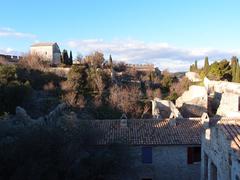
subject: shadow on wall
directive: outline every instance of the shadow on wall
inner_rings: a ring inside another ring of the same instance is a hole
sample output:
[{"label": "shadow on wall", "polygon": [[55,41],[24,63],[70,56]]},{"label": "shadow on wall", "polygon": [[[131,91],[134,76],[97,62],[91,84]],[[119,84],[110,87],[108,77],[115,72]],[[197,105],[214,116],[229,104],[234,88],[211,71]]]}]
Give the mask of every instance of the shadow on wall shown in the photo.
[{"label": "shadow on wall", "polygon": [[201,117],[203,113],[208,111],[207,108],[201,106],[190,104],[183,103],[183,105],[180,109],[180,111],[182,115],[184,118],[197,117]]}]

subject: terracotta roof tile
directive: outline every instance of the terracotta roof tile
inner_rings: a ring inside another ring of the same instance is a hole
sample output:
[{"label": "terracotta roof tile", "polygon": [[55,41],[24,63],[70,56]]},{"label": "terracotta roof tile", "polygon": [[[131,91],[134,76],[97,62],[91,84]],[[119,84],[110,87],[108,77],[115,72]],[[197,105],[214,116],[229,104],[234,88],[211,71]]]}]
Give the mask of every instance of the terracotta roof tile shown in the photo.
[{"label": "terracotta roof tile", "polygon": [[225,119],[221,119],[218,123],[218,125],[222,131],[223,131],[226,136],[227,140],[231,141],[230,142],[231,148],[235,151],[237,151],[240,155],[240,119],[229,119],[223,118]]},{"label": "terracotta roof tile", "polygon": [[169,124],[169,120],[155,120],[151,119],[145,120],[134,120],[130,119],[132,120],[128,120],[128,127],[124,128],[125,127],[120,127],[120,120],[92,120],[88,121],[93,128],[99,128],[104,135],[98,140],[97,145],[103,145],[113,143],[118,140],[126,143],[130,145],[186,145],[190,144],[199,145],[201,144],[201,133],[203,128],[200,119],[191,120],[187,119],[178,119],[176,127]]}]

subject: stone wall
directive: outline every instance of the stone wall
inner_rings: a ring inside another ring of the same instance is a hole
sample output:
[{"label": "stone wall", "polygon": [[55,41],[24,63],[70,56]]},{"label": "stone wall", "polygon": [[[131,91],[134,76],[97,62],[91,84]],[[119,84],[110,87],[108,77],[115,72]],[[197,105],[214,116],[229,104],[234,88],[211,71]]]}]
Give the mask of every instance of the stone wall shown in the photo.
[{"label": "stone wall", "polygon": [[222,94],[220,104],[217,110],[217,115],[218,115],[225,117],[240,117],[239,106],[239,98],[240,96],[237,94],[235,94],[226,92]]},{"label": "stone wall", "polygon": [[236,176],[240,177],[240,159],[237,158],[236,155],[231,148],[231,143],[227,139],[223,132],[220,129],[217,124],[216,126],[210,127],[211,128],[206,128],[203,134],[202,135],[202,150],[201,154],[202,158],[201,167],[201,180],[205,180],[210,179],[213,173],[213,165],[216,166],[217,171],[216,174],[218,180],[229,180],[233,179],[233,180],[237,179]]},{"label": "stone wall", "polygon": [[184,92],[183,95],[176,100],[176,107],[181,109],[181,114],[185,117],[199,117],[205,112],[207,112],[208,106],[208,95],[206,89],[204,88],[206,87],[193,85],[189,87],[189,90]]},{"label": "stone wall", "polygon": [[240,83],[236,83],[223,81],[212,81],[206,78],[204,78],[204,85],[207,90],[209,94],[213,94],[220,103],[217,110],[217,115],[227,117],[240,117],[239,107],[240,89]]},{"label": "stone wall", "polygon": [[[143,164],[142,161],[142,150],[141,152],[142,147],[135,147],[131,149],[133,150],[136,157],[134,167],[136,171],[137,173],[138,171],[137,177],[133,178],[136,179],[151,178],[154,180],[164,179],[165,180],[181,180],[179,179],[188,180],[196,180],[200,179],[200,163],[194,164],[188,164],[187,161],[187,150],[188,146],[186,145],[171,145],[167,146],[158,146],[152,147],[152,164]],[[192,147],[194,146],[189,146]]]}]

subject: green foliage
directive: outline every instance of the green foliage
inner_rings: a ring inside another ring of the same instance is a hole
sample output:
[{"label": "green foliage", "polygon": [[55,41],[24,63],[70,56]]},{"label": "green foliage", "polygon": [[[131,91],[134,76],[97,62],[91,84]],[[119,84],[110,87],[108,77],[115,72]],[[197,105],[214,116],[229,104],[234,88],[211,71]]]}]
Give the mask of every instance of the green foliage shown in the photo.
[{"label": "green foliage", "polygon": [[113,68],[113,62],[111,54],[109,57],[109,64],[110,68]]},{"label": "green foliage", "polygon": [[205,75],[207,75],[209,71],[209,64],[208,57],[205,57],[204,66],[203,70]]},{"label": "green foliage", "polygon": [[15,66],[11,65],[0,65],[0,83],[3,84],[7,84],[8,82],[15,81],[17,79],[16,68]]},{"label": "green foliage", "polygon": [[196,71],[198,70],[197,60],[195,60],[195,62],[194,66]]},{"label": "green foliage", "polygon": [[70,51],[70,55],[68,61],[68,65],[72,65],[73,64],[73,60],[72,51]]},{"label": "green foliage", "polygon": [[88,93],[87,80],[88,76],[87,78],[86,66],[79,66],[75,65],[77,66],[72,66],[72,67],[68,75],[67,79],[70,84],[71,82],[71,89],[78,94],[82,94],[84,95]]},{"label": "green foliage", "polygon": [[213,80],[222,80],[226,79],[231,80],[231,68],[228,61],[224,59],[225,60],[223,60],[219,62],[217,62],[217,61],[212,64],[211,63],[210,69],[208,75],[209,78]]},{"label": "green foliage", "polygon": [[64,49],[62,53],[62,60],[64,64],[68,65],[69,63],[69,58],[67,50]]},{"label": "green foliage", "polygon": [[198,72],[198,69],[197,60],[195,60],[195,63],[190,66],[190,72]]},{"label": "green foliage", "polygon": [[239,83],[240,81],[240,69],[239,64],[237,61],[236,69],[235,82]]},{"label": "green foliage", "polygon": [[28,98],[31,92],[31,87],[29,82],[28,81],[22,82],[17,78],[16,67],[11,65],[0,65],[0,115],[6,112],[10,113],[14,113],[15,111],[16,106],[17,106],[21,105],[26,98]]}]

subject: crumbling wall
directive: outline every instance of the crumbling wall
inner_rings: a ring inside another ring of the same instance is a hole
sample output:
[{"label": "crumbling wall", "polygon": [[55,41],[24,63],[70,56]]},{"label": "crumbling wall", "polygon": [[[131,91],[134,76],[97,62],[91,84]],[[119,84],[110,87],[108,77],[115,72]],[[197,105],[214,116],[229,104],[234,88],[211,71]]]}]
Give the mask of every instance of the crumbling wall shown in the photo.
[{"label": "crumbling wall", "polygon": [[152,102],[152,114],[154,118],[161,119],[169,118],[172,113],[174,117],[178,117],[180,118],[182,117],[179,111],[171,101],[167,100],[162,100],[159,98],[154,98],[154,100]]},{"label": "crumbling wall", "polygon": [[194,85],[189,87],[189,90],[184,92],[183,95],[176,100],[176,107],[179,108],[180,108],[181,113],[183,116],[184,117],[199,117],[205,112],[207,112],[208,106],[208,97],[207,90],[202,86],[198,86]]},{"label": "crumbling wall", "polygon": [[209,94],[214,94],[215,100],[215,101],[219,102],[219,105],[216,114],[220,116],[229,117],[240,117],[239,107],[240,87],[240,83],[236,83],[223,81],[212,81],[207,78],[204,78],[204,85],[207,90]]},{"label": "crumbling wall", "polygon": [[212,173],[212,169],[211,167],[213,163],[216,166],[217,170],[217,179],[220,180],[226,180],[237,179],[236,176],[240,177],[240,166],[239,161],[240,161],[239,157],[236,156],[237,153],[233,151],[231,147],[231,143],[227,138],[223,131],[221,129],[219,125],[217,124],[206,128],[203,133],[202,136],[201,140],[202,144],[202,150],[201,154],[202,158],[201,165],[201,180],[210,179]]}]

